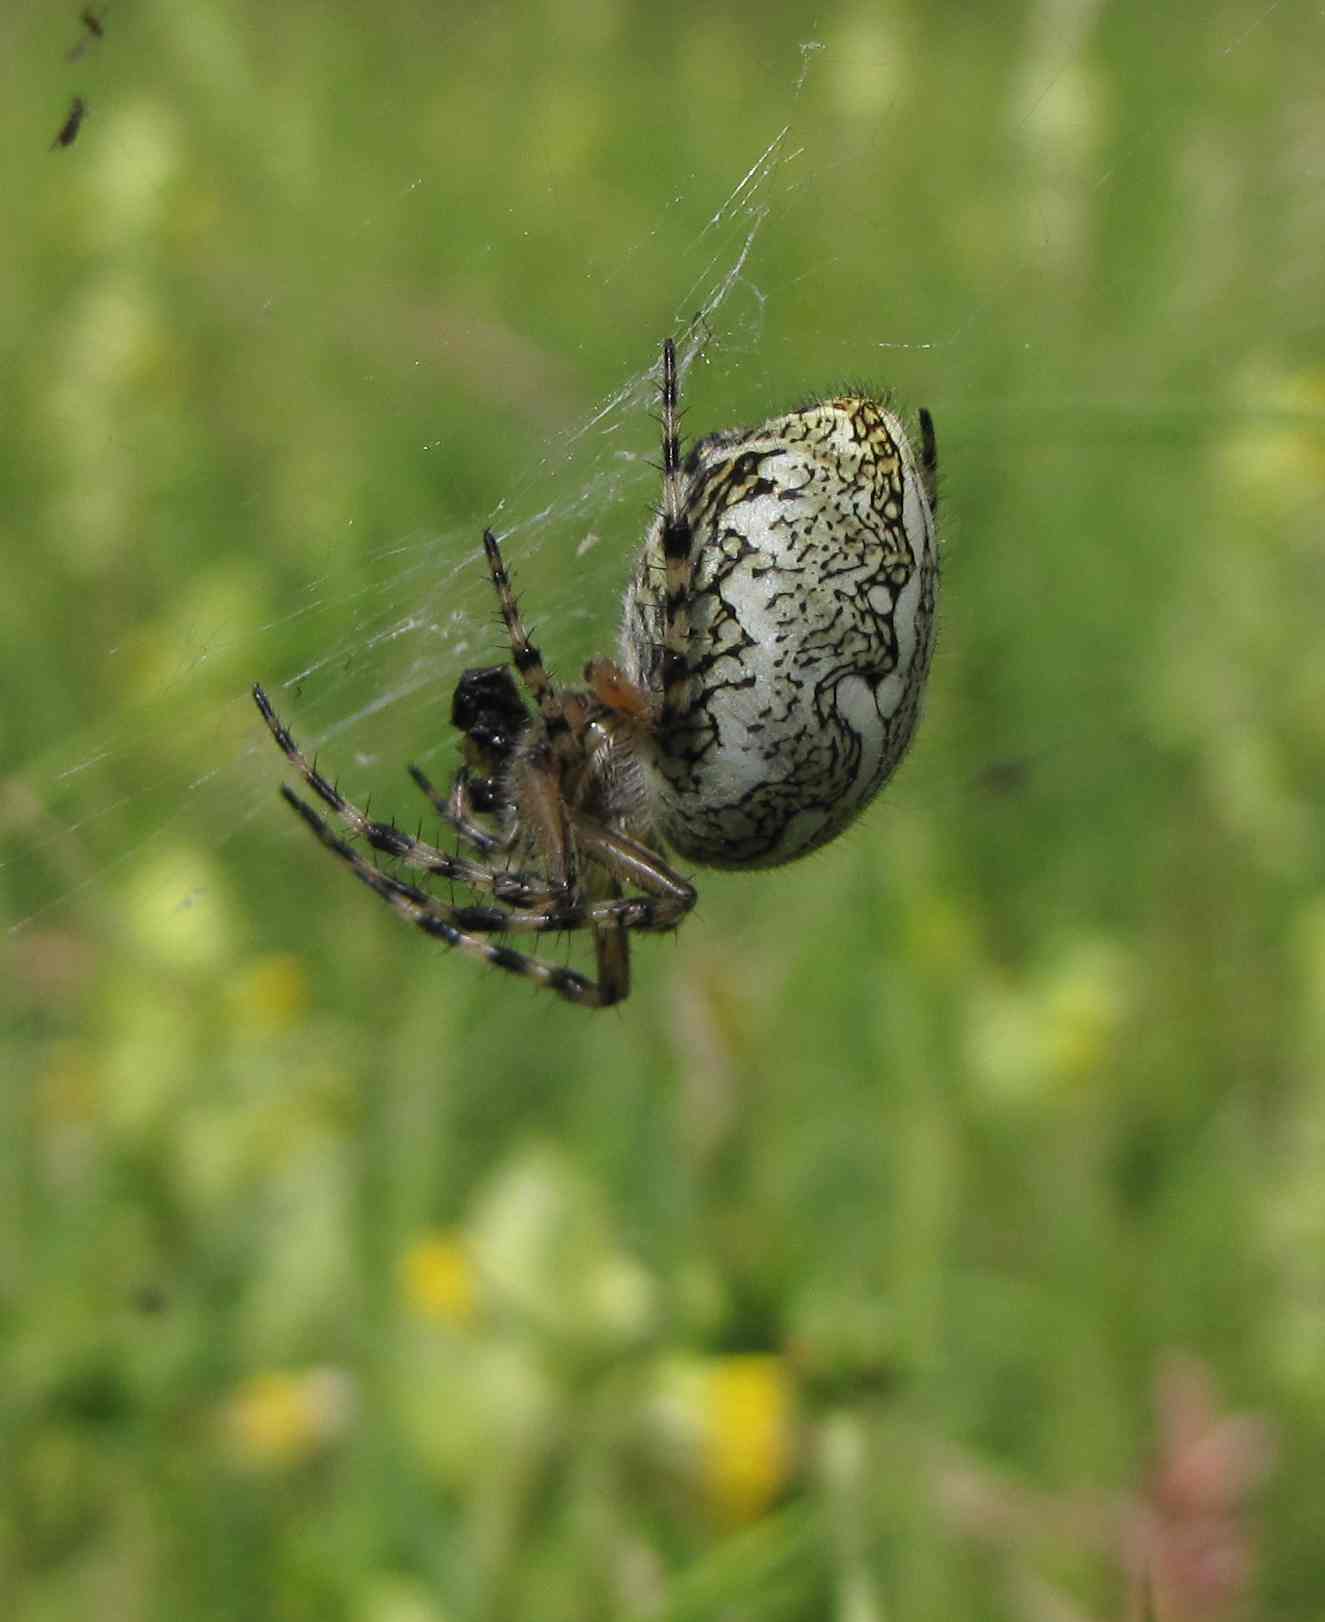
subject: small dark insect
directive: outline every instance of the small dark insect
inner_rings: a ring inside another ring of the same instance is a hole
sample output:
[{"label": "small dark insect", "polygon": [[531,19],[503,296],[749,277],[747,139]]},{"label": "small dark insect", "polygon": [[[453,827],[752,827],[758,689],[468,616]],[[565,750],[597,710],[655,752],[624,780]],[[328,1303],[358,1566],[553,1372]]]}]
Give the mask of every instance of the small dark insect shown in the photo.
[{"label": "small dark insect", "polygon": [[85,34],[76,45],[67,53],[66,60],[72,62],[78,60],[95,44],[104,38],[104,11],[100,16],[89,6],[83,8],[80,14],[80,20],[85,30]]},{"label": "small dark insect", "polygon": [[974,780],[975,787],[994,797],[1008,797],[1019,793],[1025,789],[1031,780],[1036,762],[1030,755],[1021,755],[993,761],[977,774]]},{"label": "small dark insect", "polygon": [[145,1315],[154,1315],[164,1312],[169,1304],[169,1298],[165,1290],[161,1285],[153,1283],[141,1284],[133,1293],[132,1302],[137,1311]]},{"label": "small dark insect", "polygon": [[51,144],[51,149],[71,146],[77,137],[87,110],[84,100],[76,95],[72,101],[67,118]]}]

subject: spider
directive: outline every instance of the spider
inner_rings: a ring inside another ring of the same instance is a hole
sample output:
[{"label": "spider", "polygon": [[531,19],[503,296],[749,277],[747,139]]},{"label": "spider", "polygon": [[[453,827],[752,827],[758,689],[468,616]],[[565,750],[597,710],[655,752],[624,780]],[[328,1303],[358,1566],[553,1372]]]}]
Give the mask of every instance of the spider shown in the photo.
[{"label": "spider", "polygon": [[[934,638],[937,561],[935,530],[937,453],[932,417],[922,408],[918,456],[896,414],[860,392],[811,403],[754,429],[723,430],[699,440],[681,461],[676,353],[669,339],[661,361],[662,500],[626,590],[618,657],[590,659],[579,687],[554,683],[526,629],[495,534],[486,530],[482,541],[510,647],[510,662],[466,670],[455,687],[451,719],[462,735],[463,760],[446,795],[411,765],[413,781],[473,855],[450,854],[360,810],[306,758],[258,685],[252,693],[269,730],[312,794],[335,814],[345,834],[285,785],[280,791],[322,844],[405,920],[467,955],[528,979],[580,1007],[608,1007],[629,995],[631,932],[670,932],[690,913],[698,893],[666,856],[715,868],[756,869],[795,860],[828,843],[857,816],[896,767],[913,735]],[[488,938],[588,929],[597,961],[594,978]],[[480,898],[468,904],[448,903],[366,859],[345,833],[411,870],[460,885]]]}]

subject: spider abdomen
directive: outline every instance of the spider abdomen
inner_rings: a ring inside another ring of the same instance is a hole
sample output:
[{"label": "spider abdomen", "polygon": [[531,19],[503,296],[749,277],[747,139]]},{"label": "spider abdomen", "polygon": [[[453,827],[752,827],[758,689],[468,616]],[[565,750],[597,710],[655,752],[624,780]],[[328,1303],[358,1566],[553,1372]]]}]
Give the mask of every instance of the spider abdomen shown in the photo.
[{"label": "spider abdomen", "polygon": [[[913,734],[933,644],[937,567],[932,506],[899,419],[873,399],[852,395],[813,405],[751,431],[716,434],[698,443],[685,464],[684,516],[692,534],[684,697],[658,734],[651,762],[658,831],[679,855],[715,867],[759,867],[790,861],[830,841],[868,804],[900,760]],[[661,520],[647,539],[626,603],[622,662],[634,681],[661,695],[666,572]]]}]

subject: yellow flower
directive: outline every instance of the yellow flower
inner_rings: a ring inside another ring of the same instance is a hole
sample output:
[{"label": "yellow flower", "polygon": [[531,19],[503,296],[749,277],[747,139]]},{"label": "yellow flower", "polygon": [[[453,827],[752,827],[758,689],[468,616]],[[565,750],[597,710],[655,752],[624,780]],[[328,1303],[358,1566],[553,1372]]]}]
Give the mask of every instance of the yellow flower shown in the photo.
[{"label": "yellow flower", "polygon": [[229,1400],[223,1417],[231,1449],[240,1462],[255,1468],[283,1468],[303,1463],[346,1429],[352,1410],[352,1393],[345,1373],[326,1367],[296,1373],[283,1371],[257,1374],[241,1384]]},{"label": "yellow flower", "polygon": [[400,1284],[407,1306],[418,1316],[463,1325],[471,1321],[475,1308],[475,1281],[473,1269],[462,1241],[454,1230],[432,1230],[420,1235],[405,1252],[400,1262]]},{"label": "yellow flower", "polygon": [[716,1516],[728,1524],[752,1521],[770,1507],[787,1485],[794,1467],[794,1390],[786,1362],[776,1355],[734,1355],[711,1360],[704,1377],[703,1474],[705,1493]]}]

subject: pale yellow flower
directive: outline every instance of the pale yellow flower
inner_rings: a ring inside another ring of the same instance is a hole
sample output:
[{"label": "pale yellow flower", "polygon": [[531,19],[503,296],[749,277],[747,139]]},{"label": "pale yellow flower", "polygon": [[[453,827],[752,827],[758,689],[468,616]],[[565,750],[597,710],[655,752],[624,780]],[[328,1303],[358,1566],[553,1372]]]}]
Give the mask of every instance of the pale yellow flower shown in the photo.
[{"label": "pale yellow flower", "polygon": [[463,1241],[454,1230],[431,1230],[418,1235],[401,1257],[399,1272],[401,1290],[409,1310],[422,1318],[445,1321],[458,1326],[468,1324],[474,1316],[476,1292],[474,1271]]},{"label": "pale yellow flower", "polygon": [[223,1418],[230,1449],[239,1462],[256,1469],[279,1469],[301,1464],[345,1432],[352,1413],[352,1391],[344,1372],[325,1367],[298,1372],[270,1371],[252,1376],[235,1390],[226,1406]]},{"label": "pale yellow flower", "polygon": [[310,1000],[308,981],[301,959],[293,954],[270,954],[250,961],[232,978],[227,988],[227,1001],[231,1014],[245,1029],[267,1031],[284,1029],[296,1023],[303,1017]]}]

